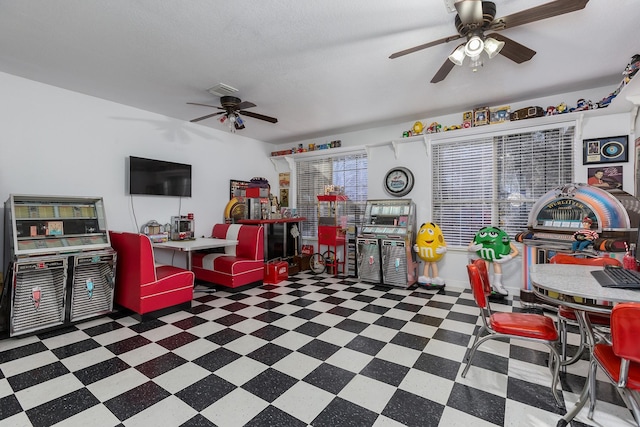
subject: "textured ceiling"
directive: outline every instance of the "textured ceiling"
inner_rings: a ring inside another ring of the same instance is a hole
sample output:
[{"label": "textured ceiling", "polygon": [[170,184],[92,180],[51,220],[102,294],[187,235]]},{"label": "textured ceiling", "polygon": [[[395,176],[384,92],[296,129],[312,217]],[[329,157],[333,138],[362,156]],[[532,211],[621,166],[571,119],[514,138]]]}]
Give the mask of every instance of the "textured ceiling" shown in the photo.
[{"label": "textured ceiling", "polygon": [[[458,42],[444,44],[392,60],[391,53],[454,34],[454,14],[448,13],[443,0],[324,0],[313,1],[291,0],[232,1],[212,0],[32,0],[0,1],[0,71],[187,121],[215,111],[209,108],[185,104],[189,102],[219,105],[219,99],[206,91],[220,81],[240,90],[236,95],[257,105],[249,111],[279,118],[277,125],[248,118],[242,135],[273,143],[285,143],[463,111],[475,106],[507,104],[540,96],[610,85],[613,90],[631,56],[640,51],[637,34],[640,15],[640,0],[590,0],[584,10],[502,31],[504,35],[538,52],[531,61],[519,65],[499,55],[474,74],[468,67],[455,67],[444,81],[437,84],[428,83]],[[550,0],[495,0],[498,18]],[[202,125],[226,130],[215,118],[198,122]]]}]

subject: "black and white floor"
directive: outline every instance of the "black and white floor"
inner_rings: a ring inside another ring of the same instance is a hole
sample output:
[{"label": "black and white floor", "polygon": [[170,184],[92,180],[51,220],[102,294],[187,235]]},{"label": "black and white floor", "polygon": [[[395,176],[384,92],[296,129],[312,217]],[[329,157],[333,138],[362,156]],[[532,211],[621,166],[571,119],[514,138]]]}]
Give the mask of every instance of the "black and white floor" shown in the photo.
[{"label": "black and white floor", "polygon": [[[492,340],[482,346],[466,378],[460,377],[475,328],[481,323],[470,290],[447,288],[440,290],[389,288],[331,276],[314,276],[302,273],[281,283],[236,291],[220,290],[209,292],[199,284],[190,309],[141,322],[127,313],[116,313],[56,331],[0,341],[0,426],[289,426],[388,426],[554,426],[567,409],[557,409],[550,388],[551,380],[544,346],[522,341],[503,342]],[[611,385],[602,377],[598,384],[596,414],[590,422],[584,409],[574,422],[575,426],[632,426],[634,421]],[[575,402],[584,383],[588,362],[584,359],[561,374],[562,395],[568,408]],[[492,307],[500,311],[520,310],[519,302],[511,297]]]}]

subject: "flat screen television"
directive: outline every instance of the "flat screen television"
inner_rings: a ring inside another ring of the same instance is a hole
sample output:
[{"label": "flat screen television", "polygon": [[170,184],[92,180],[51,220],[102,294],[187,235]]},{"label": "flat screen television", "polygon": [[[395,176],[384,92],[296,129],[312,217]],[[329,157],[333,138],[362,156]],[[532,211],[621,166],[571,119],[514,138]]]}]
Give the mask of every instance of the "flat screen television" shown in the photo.
[{"label": "flat screen television", "polygon": [[192,170],[191,165],[151,159],[129,156],[129,193],[133,195],[151,195],[168,196],[191,197],[192,193]]}]

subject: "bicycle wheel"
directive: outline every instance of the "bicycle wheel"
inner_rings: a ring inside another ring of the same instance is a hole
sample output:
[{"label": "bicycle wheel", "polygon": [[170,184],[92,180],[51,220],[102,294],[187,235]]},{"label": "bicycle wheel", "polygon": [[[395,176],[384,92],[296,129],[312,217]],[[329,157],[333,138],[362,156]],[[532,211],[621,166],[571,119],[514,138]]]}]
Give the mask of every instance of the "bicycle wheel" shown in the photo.
[{"label": "bicycle wheel", "polygon": [[309,263],[310,270],[315,274],[320,274],[324,272],[326,268],[326,264],[325,259],[320,253],[315,253],[311,255],[311,257]]},{"label": "bicycle wheel", "polygon": [[326,272],[330,274],[334,274],[335,269],[336,265],[336,261],[337,261],[335,252],[331,250],[326,250],[322,255],[323,258],[325,262],[325,266]]}]

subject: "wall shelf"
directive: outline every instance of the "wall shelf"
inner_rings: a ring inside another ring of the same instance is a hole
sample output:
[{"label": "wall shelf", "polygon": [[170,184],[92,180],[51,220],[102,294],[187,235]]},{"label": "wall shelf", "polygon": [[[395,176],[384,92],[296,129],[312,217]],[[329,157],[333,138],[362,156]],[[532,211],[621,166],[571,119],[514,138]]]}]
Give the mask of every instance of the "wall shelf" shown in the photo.
[{"label": "wall shelf", "polygon": [[399,145],[406,143],[423,142],[427,151],[429,143],[444,140],[465,138],[492,133],[572,122],[576,123],[578,136],[581,131],[581,126],[585,118],[596,117],[616,114],[631,113],[631,128],[633,133],[640,103],[640,77],[631,80],[611,102],[608,107],[567,113],[515,121],[509,121],[498,124],[459,129],[445,132],[428,133],[360,146],[353,146],[311,151],[280,156],[272,156],[271,160],[277,172],[279,164],[288,163],[289,170],[293,170],[295,159],[306,159],[316,157],[327,157],[333,155],[342,155],[350,153],[369,152],[370,148],[386,146],[390,146],[394,152],[395,158],[399,159]]}]

